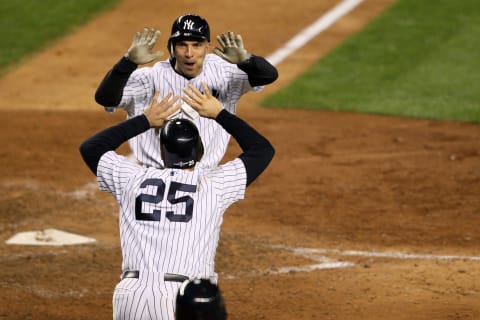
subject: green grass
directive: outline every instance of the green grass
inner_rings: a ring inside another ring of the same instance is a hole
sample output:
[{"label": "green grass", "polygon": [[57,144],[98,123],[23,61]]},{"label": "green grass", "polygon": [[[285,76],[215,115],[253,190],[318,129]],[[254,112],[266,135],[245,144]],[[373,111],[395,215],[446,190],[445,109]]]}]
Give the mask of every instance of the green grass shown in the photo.
[{"label": "green grass", "polygon": [[60,37],[68,33],[86,22],[97,14],[111,7],[121,0],[24,0],[20,1],[12,0],[0,0],[0,74],[5,72],[6,68],[28,55],[44,48]]},{"label": "green grass", "polygon": [[291,108],[307,108],[413,117],[472,122],[480,122],[480,0],[440,0],[434,1],[400,0],[360,32],[346,40],[343,44],[318,61],[311,69],[285,88],[265,99],[261,105],[268,107]]}]

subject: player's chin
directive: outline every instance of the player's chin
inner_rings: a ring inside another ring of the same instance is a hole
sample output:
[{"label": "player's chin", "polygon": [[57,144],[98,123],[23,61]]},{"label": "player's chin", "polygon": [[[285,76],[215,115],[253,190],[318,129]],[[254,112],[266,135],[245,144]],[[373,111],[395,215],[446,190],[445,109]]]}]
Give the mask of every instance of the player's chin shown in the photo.
[{"label": "player's chin", "polygon": [[201,70],[196,63],[184,63],[182,66],[182,70],[181,70],[184,75],[190,77],[195,77],[199,75],[201,71]]}]

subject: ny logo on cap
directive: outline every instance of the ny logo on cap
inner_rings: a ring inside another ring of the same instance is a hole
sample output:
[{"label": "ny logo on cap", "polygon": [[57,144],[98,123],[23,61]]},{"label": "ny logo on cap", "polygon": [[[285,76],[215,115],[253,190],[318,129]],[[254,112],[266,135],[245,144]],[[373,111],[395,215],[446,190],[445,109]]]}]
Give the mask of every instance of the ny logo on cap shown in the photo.
[{"label": "ny logo on cap", "polygon": [[194,28],[194,22],[191,20],[185,20],[184,23],[184,29],[193,30]]}]

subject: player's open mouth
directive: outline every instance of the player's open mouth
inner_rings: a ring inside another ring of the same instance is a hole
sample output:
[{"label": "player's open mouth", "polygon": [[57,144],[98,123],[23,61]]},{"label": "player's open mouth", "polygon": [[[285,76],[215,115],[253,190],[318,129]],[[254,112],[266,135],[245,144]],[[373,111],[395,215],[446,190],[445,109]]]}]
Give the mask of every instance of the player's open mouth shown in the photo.
[{"label": "player's open mouth", "polygon": [[193,62],[189,62],[191,63],[184,63],[185,69],[189,70],[193,70],[195,67],[195,63]]}]

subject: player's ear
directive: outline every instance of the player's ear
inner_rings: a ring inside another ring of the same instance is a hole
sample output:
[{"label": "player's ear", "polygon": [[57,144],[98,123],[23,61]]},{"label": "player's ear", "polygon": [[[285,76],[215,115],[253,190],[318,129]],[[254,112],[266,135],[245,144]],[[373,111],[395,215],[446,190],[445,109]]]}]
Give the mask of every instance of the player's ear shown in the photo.
[{"label": "player's ear", "polygon": [[207,42],[206,45],[207,52],[211,52],[212,51],[212,47],[210,42]]}]

